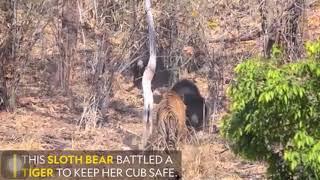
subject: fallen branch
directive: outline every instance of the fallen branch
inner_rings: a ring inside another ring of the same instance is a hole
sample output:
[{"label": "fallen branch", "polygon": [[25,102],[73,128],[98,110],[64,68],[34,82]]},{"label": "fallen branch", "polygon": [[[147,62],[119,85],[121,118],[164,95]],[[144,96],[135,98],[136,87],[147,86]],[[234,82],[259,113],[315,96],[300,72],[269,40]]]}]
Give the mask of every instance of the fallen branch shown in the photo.
[{"label": "fallen branch", "polygon": [[261,31],[255,30],[257,31],[255,31],[250,34],[242,35],[238,37],[228,38],[221,38],[217,39],[209,40],[209,43],[222,43],[220,42],[229,43],[244,41],[247,41],[254,40],[260,37],[261,35]]}]

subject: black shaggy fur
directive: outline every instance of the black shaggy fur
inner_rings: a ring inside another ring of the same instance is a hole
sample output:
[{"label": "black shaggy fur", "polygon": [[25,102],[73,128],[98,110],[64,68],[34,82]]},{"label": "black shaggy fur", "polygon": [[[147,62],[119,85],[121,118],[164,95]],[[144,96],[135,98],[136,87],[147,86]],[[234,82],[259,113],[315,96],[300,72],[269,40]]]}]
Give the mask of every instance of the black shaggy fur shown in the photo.
[{"label": "black shaggy fur", "polygon": [[189,127],[193,127],[196,131],[203,129],[204,121],[206,126],[208,125],[208,111],[209,111],[208,107],[205,103],[205,99],[200,96],[190,95],[188,95],[184,97],[184,102],[186,105],[186,117],[187,115],[186,125]]},{"label": "black shaggy fur", "polygon": [[184,80],[179,81],[176,83],[175,84],[172,88],[173,92],[174,91],[182,97],[186,96],[187,95],[192,95],[196,96],[201,97],[200,91],[199,90],[195,84],[189,80],[184,79]]},{"label": "black shaggy fur", "polygon": [[205,100],[201,95],[199,90],[195,84],[189,80],[184,79],[176,83],[172,88],[172,90],[176,92],[183,100],[185,105],[186,105],[186,115],[187,117],[186,124],[188,127],[192,127],[196,130],[200,130],[203,128],[203,124],[205,121],[205,125],[208,125],[209,117],[209,110],[208,106],[205,102]]}]

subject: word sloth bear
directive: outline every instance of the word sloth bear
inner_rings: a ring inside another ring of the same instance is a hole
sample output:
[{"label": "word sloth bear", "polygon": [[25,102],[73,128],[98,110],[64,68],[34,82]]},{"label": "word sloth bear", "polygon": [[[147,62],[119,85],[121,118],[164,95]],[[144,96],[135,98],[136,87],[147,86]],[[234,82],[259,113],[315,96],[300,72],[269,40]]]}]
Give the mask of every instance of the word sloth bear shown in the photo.
[{"label": "word sloth bear", "polygon": [[185,138],[188,130],[187,127],[191,127],[197,130],[201,130],[203,126],[203,122],[207,122],[208,118],[208,108],[196,85],[188,80],[181,80],[175,84],[171,90],[164,95],[158,106],[157,116],[156,121],[157,126],[157,130],[160,134],[161,144],[165,146],[165,149],[175,149],[178,141],[179,141]]}]

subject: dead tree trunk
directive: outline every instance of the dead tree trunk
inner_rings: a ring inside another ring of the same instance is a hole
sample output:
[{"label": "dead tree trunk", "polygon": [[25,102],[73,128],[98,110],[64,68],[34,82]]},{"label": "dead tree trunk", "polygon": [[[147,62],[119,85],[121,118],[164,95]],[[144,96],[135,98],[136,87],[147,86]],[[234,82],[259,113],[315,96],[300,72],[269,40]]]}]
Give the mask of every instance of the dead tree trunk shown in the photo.
[{"label": "dead tree trunk", "polygon": [[70,94],[70,86],[69,88],[71,70],[75,59],[75,54],[77,43],[77,37],[79,22],[79,14],[77,6],[77,0],[63,0],[62,17],[62,30],[61,32],[62,46],[60,49],[62,58],[59,65],[59,74],[60,72],[59,79],[60,85],[66,95]]},{"label": "dead tree trunk", "polygon": [[156,53],[155,30],[152,12],[151,11],[151,0],[145,0],[145,6],[147,14],[147,18],[149,37],[149,47],[150,55],[148,63],[143,74],[142,81],[142,85],[144,102],[143,119],[144,123],[143,142],[143,149],[147,145],[147,141],[152,132],[153,126],[152,116],[153,106],[153,95],[151,87],[151,83],[155,73],[156,67]]},{"label": "dead tree trunk", "polygon": [[265,58],[270,58],[273,45],[276,45],[282,49],[285,56],[290,61],[298,59],[301,56],[303,47],[302,36],[302,22],[305,0],[280,0],[274,1],[264,0],[260,0],[260,13],[262,21],[261,26],[263,34],[264,42],[264,46],[263,50]]},{"label": "dead tree trunk", "polygon": [[0,63],[1,67],[0,74],[0,106],[4,105],[5,109],[12,111],[15,109],[16,99],[16,91],[18,79],[19,77],[17,76],[16,57],[15,55],[16,51],[15,35],[16,31],[16,0],[6,0],[1,3],[1,11],[4,11],[5,17],[5,21],[1,25],[0,30],[1,28],[4,33],[2,38],[2,42],[0,39]]},{"label": "dead tree trunk", "polygon": [[101,34],[97,34],[97,42],[98,50],[96,55],[97,61],[97,63],[94,76],[93,85],[97,102],[98,108],[101,112],[103,119],[105,119],[107,114],[107,108],[109,104],[110,100],[110,97],[112,89],[112,83],[114,72],[114,66],[111,61],[110,55],[111,49],[111,44],[105,39],[107,39],[107,35],[108,34],[105,33]]},{"label": "dead tree trunk", "polygon": [[286,52],[285,52],[288,56],[290,60],[295,60],[301,58],[302,51],[303,47],[303,37],[302,39],[303,31],[303,14],[305,2],[305,0],[294,0],[286,9],[287,14],[287,18],[285,22],[284,36],[286,43],[286,49],[285,47]]}]

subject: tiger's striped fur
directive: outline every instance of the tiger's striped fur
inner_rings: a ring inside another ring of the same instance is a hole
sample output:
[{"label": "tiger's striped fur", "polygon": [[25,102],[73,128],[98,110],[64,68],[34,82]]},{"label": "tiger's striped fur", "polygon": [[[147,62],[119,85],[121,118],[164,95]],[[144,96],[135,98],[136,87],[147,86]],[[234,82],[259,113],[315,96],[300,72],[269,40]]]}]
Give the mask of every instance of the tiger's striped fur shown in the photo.
[{"label": "tiger's striped fur", "polygon": [[156,121],[158,132],[161,137],[161,142],[165,147],[165,149],[170,149],[168,150],[176,149],[177,142],[179,141],[186,136],[187,131],[186,120],[186,107],[183,101],[179,95],[175,92],[174,91],[170,91],[166,94],[165,94],[163,98],[159,104],[157,114],[157,121]]}]

